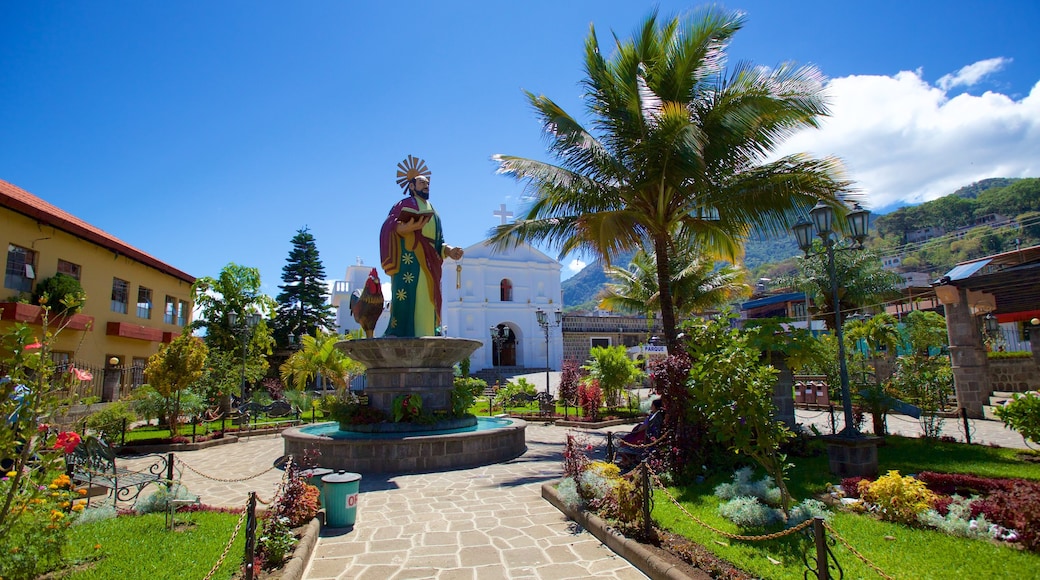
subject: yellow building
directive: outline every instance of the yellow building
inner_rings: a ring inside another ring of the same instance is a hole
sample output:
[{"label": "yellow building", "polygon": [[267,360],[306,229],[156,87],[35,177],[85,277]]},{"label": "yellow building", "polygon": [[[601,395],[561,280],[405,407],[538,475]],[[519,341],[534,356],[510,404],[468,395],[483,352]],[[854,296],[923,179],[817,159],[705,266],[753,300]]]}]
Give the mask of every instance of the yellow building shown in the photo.
[{"label": "yellow building", "polygon": [[195,278],[9,183],[0,180],[0,241],[6,244],[4,285],[0,292],[0,332],[21,321],[42,328],[41,309],[27,302],[37,283],[62,272],[79,280],[87,299],[80,313],[48,321],[48,327],[64,326],[53,345],[55,361],[91,370],[94,375],[92,394],[106,400],[113,400],[144,380],[142,370],[148,357],[181,333],[192,315],[191,288]]}]

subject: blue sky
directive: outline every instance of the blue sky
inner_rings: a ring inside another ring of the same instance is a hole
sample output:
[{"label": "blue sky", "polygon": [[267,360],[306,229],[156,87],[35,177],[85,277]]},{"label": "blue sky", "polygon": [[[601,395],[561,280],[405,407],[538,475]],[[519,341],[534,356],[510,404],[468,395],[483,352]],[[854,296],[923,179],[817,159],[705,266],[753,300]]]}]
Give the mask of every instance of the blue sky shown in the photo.
[{"label": "blue sky", "polygon": [[[499,220],[491,212],[503,204],[516,213],[522,205],[523,186],[495,173],[490,157],[497,153],[545,158],[544,140],[521,89],[544,94],[580,117],[583,44],[592,23],[606,47],[613,33],[627,39],[656,4],[664,16],[687,12],[696,3],[619,0],[496,3],[478,2],[326,2],[280,3],[252,0],[237,2],[0,2],[0,176],[194,276],[216,275],[228,261],[261,268],[265,289],[274,296],[295,230],[307,226],[315,237],[329,278],[339,278],[358,257],[371,266],[378,262],[377,230],[401,191],[394,182],[397,163],[410,154],[425,158],[432,172],[431,198],[443,218],[448,243],[464,246],[479,242]],[[1034,36],[1040,5],[1035,1],[783,2],[748,0],[723,4],[747,12],[748,22],[729,49],[730,59],[770,66],[786,61],[817,65],[829,79],[833,116],[819,131],[794,136],[781,150],[840,156],[874,210],[928,200],[987,176],[1040,176],[1040,45]]]}]

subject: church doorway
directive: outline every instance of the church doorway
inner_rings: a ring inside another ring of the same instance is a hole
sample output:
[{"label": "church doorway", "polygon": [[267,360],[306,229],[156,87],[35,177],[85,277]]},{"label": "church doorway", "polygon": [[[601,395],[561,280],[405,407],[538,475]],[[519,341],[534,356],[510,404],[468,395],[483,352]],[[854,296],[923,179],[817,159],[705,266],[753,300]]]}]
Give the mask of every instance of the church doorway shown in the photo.
[{"label": "church doorway", "polygon": [[496,327],[497,335],[493,337],[492,352],[492,362],[493,366],[516,366],[516,337],[514,332],[506,324],[500,324]]}]

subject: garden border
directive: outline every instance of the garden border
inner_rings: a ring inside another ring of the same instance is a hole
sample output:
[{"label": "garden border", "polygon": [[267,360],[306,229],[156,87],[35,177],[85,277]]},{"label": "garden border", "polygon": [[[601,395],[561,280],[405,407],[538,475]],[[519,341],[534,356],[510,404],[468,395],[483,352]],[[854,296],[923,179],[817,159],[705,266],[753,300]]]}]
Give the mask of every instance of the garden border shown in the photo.
[{"label": "garden border", "polygon": [[541,496],[566,516],[590,532],[613,552],[626,560],[645,574],[654,580],[711,580],[709,575],[687,563],[679,561],[675,562],[659,554],[664,553],[675,557],[666,551],[655,547],[645,545],[622,535],[610,527],[608,523],[600,517],[581,508],[571,508],[564,503],[556,488],[560,480],[545,482],[541,487]]}]

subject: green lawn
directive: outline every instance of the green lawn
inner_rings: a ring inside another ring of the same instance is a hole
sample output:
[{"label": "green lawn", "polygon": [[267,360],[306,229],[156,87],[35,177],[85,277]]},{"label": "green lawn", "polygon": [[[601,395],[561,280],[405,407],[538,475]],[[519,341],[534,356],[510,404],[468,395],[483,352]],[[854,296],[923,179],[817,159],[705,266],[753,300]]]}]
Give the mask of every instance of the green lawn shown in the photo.
[{"label": "green lawn", "polygon": [[[830,525],[858,551],[887,574],[895,578],[951,580],[957,578],[1040,578],[1040,555],[989,542],[952,537],[935,531],[911,528],[849,513],[835,512]],[[1040,480],[1040,465],[1016,459],[1017,450],[934,442],[892,436],[878,451],[880,471],[897,470],[904,475],[922,471],[959,472],[996,477],[1018,477]],[[799,535],[763,542],[732,541],[706,529],[681,512],[661,490],[656,490],[653,516],[664,528],[687,537],[753,575],[771,579],[802,579],[805,569],[800,557],[808,542]],[[749,534],[716,514],[720,501],[712,493],[716,484],[729,480],[732,474],[719,474],[703,483],[669,490],[687,510],[706,523],[726,532]],[[795,466],[790,473],[790,489],[797,501],[825,490],[827,483],[839,484],[838,479],[829,473],[825,454],[810,458],[791,458]],[[832,549],[845,572],[845,578],[881,578],[840,543]]]},{"label": "green lawn", "polygon": [[[123,580],[152,580],[162,578],[204,578],[220,558],[240,518],[239,514],[194,512],[178,514],[176,530],[167,530],[164,514],[151,514],[140,516],[125,516],[70,528],[66,557],[70,564],[63,578],[78,580],[119,578]],[[229,579],[240,569],[244,554],[245,538],[244,524],[214,579]]]}]

